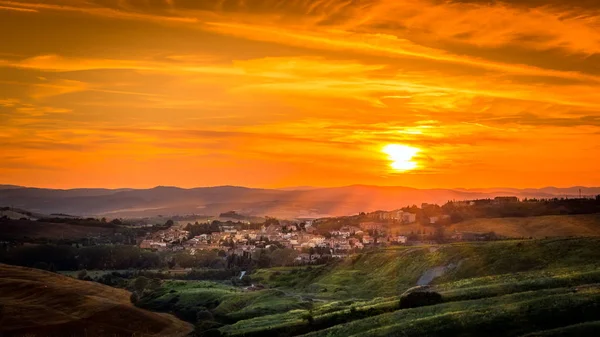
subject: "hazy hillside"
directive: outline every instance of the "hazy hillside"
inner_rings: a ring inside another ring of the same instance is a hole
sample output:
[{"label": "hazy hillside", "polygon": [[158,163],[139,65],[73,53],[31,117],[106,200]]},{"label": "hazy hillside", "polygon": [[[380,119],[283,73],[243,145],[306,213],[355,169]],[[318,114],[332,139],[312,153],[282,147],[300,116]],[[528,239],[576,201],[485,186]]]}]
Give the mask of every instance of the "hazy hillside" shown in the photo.
[{"label": "hazy hillside", "polygon": [[[449,225],[445,229],[447,235],[452,235],[453,232],[468,232],[481,233],[494,232],[501,236],[513,238],[536,238],[555,237],[578,236],[600,236],[600,214],[579,214],[577,215],[557,215],[522,217],[490,218],[479,218],[467,220]],[[424,226],[417,223],[405,225],[394,225],[390,228],[395,232],[402,234],[418,233],[422,231],[431,232],[434,230],[431,226]]]},{"label": "hazy hillside", "polygon": [[568,236],[600,236],[600,214],[582,214],[580,215],[556,215],[532,217],[514,218],[491,218],[487,219],[483,218],[464,221],[450,226],[448,231],[473,232],[488,232],[493,231],[500,235],[508,237],[529,237],[538,238]]},{"label": "hazy hillside", "polygon": [[192,326],[169,315],[152,313],[135,307],[130,303],[130,293],[124,290],[117,289],[91,282],[80,281],[53,273],[32,269],[0,264],[0,336],[111,336],[184,336],[192,330]]},{"label": "hazy hillside", "polygon": [[54,240],[61,239],[76,239],[107,235],[111,235],[115,233],[115,228],[108,227],[77,225],[78,224],[35,221],[21,220],[4,221],[0,220],[0,240],[11,240],[27,238],[32,239],[39,239],[41,238]]},{"label": "hazy hillside", "polygon": [[[266,215],[289,218],[303,216],[308,217],[339,216],[379,210],[390,210],[422,202],[435,203],[444,203],[450,200],[461,200],[494,197],[500,195],[515,195],[521,197],[536,197],[540,198],[572,196],[579,194],[579,187],[564,189],[552,188],[519,190],[515,189],[483,189],[475,190],[455,189],[419,189],[400,187],[361,186],[361,185],[347,187],[286,190],[255,189],[229,186],[186,189],[171,187],[158,187],[151,189],[120,189],[116,190],[98,189],[53,190],[49,189],[23,188],[0,189],[0,205],[16,207],[43,213],[63,213],[80,215],[141,216],[184,214],[218,215],[223,212],[234,210],[244,214],[261,216]],[[582,194],[587,195],[600,194],[600,188],[582,188]]]}]

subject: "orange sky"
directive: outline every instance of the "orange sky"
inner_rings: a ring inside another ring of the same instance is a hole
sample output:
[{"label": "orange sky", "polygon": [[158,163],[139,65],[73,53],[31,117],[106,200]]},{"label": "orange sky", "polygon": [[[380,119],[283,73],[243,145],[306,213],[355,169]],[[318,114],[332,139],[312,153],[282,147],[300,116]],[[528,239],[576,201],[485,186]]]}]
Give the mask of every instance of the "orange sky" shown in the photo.
[{"label": "orange sky", "polygon": [[[0,171],[0,183],[59,188],[238,185],[267,187],[365,184],[422,187],[522,187],[600,185],[600,2],[589,0],[434,1],[424,0],[145,0],[0,0]],[[408,149],[413,158],[390,158],[389,149]]]}]

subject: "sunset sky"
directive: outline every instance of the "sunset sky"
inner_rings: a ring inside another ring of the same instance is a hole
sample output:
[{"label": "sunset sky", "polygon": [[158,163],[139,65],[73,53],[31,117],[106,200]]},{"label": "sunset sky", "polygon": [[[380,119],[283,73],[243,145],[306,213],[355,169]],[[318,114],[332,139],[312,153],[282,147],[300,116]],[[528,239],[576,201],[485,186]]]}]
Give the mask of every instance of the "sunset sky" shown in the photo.
[{"label": "sunset sky", "polygon": [[0,183],[56,188],[242,185],[254,187],[325,186],[364,184],[421,187],[523,187],[600,185],[600,0],[429,1],[425,0],[59,0],[0,1]]}]

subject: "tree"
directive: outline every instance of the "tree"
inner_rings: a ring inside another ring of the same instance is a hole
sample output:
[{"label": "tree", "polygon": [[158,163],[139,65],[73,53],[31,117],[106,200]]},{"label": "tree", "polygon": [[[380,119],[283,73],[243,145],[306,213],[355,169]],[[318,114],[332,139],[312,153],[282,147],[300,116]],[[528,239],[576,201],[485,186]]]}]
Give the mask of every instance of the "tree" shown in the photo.
[{"label": "tree", "polygon": [[133,286],[137,293],[142,293],[144,290],[148,285],[150,281],[147,277],[141,276],[140,276],[135,279]]},{"label": "tree", "polygon": [[205,307],[199,307],[197,312],[196,315],[196,319],[197,321],[206,320],[210,321],[214,320],[213,314]]},{"label": "tree", "polygon": [[148,289],[152,290],[156,290],[159,289],[162,283],[161,279],[155,278],[151,280],[148,285]]},{"label": "tree", "polygon": [[312,311],[310,311],[302,315],[302,318],[305,320],[311,325],[314,323],[314,318],[312,314]]},{"label": "tree", "polygon": [[438,304],[443,302],[442,296],[439,293],[430,291],[416,291],[402,296],[400,300],[400,309],[413,308]]},{"label": "tree", "polygon": [[182,252],[175,255],[173,258],[176,264],[183,268],[191,268],[196,267],[196,257],[186,252]]},{"label": "tree", "polygon": [[435,232],[433,235],[433,239],[438,243],[444,243],[445,241],[445,228],[441,225],[440,225],[436,227]]},{"label": "tree", "polygon": [[77,278],[80,280],[84,280],[88,274],[86,270],[84,270],[86,269],[82,270],[77,274]]},{"label": "tree", "polygon": [[135,305],[139,300],[139,299],[138,295],[134,292],[132,293],[131,294],[130,299],[131,303]]},{"label": "tree", "polygon": [[294,260],[298,256],[298,252],[295,250],[287,248],[280,249],[274,250],[271,254],[271,262],[273,266],[285,266],[293,264]]}]

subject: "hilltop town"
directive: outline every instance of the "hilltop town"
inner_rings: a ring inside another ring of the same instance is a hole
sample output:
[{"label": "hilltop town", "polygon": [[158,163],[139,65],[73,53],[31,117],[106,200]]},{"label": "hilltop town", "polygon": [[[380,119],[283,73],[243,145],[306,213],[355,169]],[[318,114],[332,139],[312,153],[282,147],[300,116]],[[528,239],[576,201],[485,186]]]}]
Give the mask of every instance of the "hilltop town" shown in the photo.
[{"label": "hilltop town", "polygon": [[[297,252],[296,263],[315,263],[323,259],[342,258],[365,249],[394,245],[417,245],[425,243],[438,243],[452,241],[470,241],[491,240],[499,238],[495,233],[473,233],[459,232],[445,233],[444,226],[456,221],[457,209],[476,209],[480,207],[492,207],[509,208],[522,202],[516,197],[497,197],[490,199],[450,202],[443,206],[423,203],[420,208],[415,206],[389,211],[379,211],[359,214],[355,216],[311,219],[283,220],[269,218],[263,223],[253,223],[241,220],[233,221],[206,220],[185,225],[181,222],[169,228],[150,234],[139,243],[140,248],[161,251],[185,251],[193,255],[198,251],[217,250],[232,255],[251,257],[257,249],[284,248],[291,249]],[[228,212],[229,216],[244,218],[233,212]],[[419,229],[415,230],[417,224]]]},{"label": "hilltop town", "polygon": [[484,199],[460,201],[451,201],[441,206],[425,203],[420,206],[409,206],[391,211],[379,211],[343,217],[317,218],[308,218],[292,220],[280,220],[268,217],[263,223],[252,223],[234,212],[229,212],[228,216],[237,219],[225,221],[206,219],[201,222],[187,223],[180,221],[169,228],[148,234],[139,244],[140,248],[161,251],[184,251],[194,255],[197,251],[216,250],[231,255],[251,257],[256,250],[281,248],[291,249],[297,252],[296,263],[313,263],[323,259],[342,258],[365,249],[394,245],[413,245],[459,241],[487,241],[502,238],[494,232],[483,232],[447,231],[449,225],[473,218],[559,214],[572,214],[593,212],[597,207],[598,198],[564,199],[552,199],[548,200],[528,199],[521,200],[513,196],[501,196],[493,199]]}]

